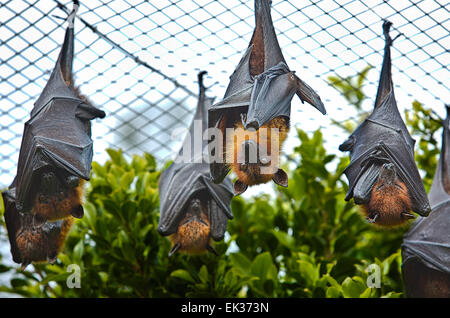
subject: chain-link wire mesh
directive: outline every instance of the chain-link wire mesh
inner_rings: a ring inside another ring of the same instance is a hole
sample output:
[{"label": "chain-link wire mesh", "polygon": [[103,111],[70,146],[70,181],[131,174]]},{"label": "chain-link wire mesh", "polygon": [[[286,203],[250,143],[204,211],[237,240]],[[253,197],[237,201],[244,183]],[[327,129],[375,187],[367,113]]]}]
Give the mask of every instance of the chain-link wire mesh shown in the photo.
[{"label": "chain-link wire mesh", "polygon": [[[182,136],[170,136],[176,128],[189,126],[195,106],[197,90],[196,75],[199,70],[209,71],[205,84],[210,85],[209,96],[222,97],[231,74],[248,45],[254,25],[253,0],[173,0],[138,1],[134,0],[91,0],[82,2],[75,21],[76,36],[74,69],[75,81],[82,93],[107,113],[106,119],[93,121],[94,159],[101,162],[106,158],[105,149],[109,147],[120,148],[127,154],[150,152],[162,161],[169,158],[180,147]],[[449,2],[444,0],[389,1],[375,0],[363,1],[341,0],[272,0],[272,15],[279,42],[290,68],[319,93],[328,111],[328,116],[324,117],[310,106],[294,98],[291,123],[309,131],[322,127],[329,148],[333,151],[347,137],[329,125],[330,119],[343,120],[355,115],[354,110],[337,91],[330,86],[328,76],[335,75],[341,78],[357,74],[368,65],[375,66],[368,75],[364,91],[368,97],[362,105],[369,110],[372,106],[376,93],[384,43],[381,30],[382,19],[388,19],[394,23],[393,32],[403,34],[395,42],[392,50],[393,74],[397,100],[401,110],[411,107],[412,101],[416,99],[442,113],[444,104],[449,101]],[[0,93],[1,99],[0,110],[0,187],[8,186],[15,174],[24,122],[28,119],[31,108],[46,83],[58,54],[66,26],[64,19],[72,9],[72,2],[65,0],[2,0],[0,10]]]}]

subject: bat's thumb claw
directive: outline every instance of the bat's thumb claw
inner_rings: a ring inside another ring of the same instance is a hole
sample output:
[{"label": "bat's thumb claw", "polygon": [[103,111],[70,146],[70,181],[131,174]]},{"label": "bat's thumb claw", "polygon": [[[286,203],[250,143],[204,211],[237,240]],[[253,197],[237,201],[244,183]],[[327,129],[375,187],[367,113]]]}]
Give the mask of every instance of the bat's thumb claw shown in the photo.
[{"label": "bat's thumb claw", "polygon": [[218,254],[216,250],[210,245],[208,244],[206,247],[207,250],[217,256],[218,256]]}]

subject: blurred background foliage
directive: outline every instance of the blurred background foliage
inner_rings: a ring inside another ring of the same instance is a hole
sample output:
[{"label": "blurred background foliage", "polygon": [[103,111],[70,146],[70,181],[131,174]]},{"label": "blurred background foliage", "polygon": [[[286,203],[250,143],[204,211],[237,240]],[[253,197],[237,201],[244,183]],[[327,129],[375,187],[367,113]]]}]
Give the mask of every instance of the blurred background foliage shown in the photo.
[{"label": "blurred background foliage", "polygon": [[[247,199],[238,196],[231,201],[234,219],[229,222],[225,240],[214,244],[219,256],[208,254],[197,256],[178,254],[167,257],[171,244],[168,238],[160,236],[157,231],[159,215],[158,180],[162,170],[151,155],[134,156],[130,162],[126,160],[121,151],[108,150],[110,158],[103,166],[93,162],[92,176],[86,190],[84,217],[76,222],[55,265],[36,264],[21,272],[19,266],[0,265],[0,276],[9,275],[9,281],[0,286],[0,291],[12,296],[39,297],[403,297],[400,245],[409,225],[392,229],[384,229],[368,224],[353,203],[344,200],[348,187],[343,171],[350,161],[346,152],[338,156],[327,153],[320,129],[309,135],[297,127],[297,134],[301,144],[289,156],[285,168],[289,175],[289,188],[274,187],[275,197],[263,194]],[[437,133],[441,126],[439,117],[430,109],[423,107],[419,102],[415,102],[405,114],[407,125],[416,141],[416,160],[424,179],[425,187],[429,191],[439,152]],[[344,79],[330,76],[329,83],[342,93],[359,114],[355,119],[333,123],[343,129],[343,140],[368,114],[360,105],[366,97],[363,91],[365,77],[372,67],[368,66],[357,76]],[[67,288],[66,280],[71,273],[66,270],[71,263],[81,267],[81,288]],[[366,282],[371,272],[368,268],[370,264],[377,264],[381,270],[381,288],[368,288]]]}]

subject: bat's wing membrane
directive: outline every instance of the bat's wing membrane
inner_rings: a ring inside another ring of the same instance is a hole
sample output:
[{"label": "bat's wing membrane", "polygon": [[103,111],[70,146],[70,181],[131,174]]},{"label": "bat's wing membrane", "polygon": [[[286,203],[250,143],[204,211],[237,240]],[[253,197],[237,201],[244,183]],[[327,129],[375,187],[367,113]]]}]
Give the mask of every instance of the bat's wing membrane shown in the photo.
[{"label": "bat's wing membrane", "polygon": [[450,233],[449,229],[450,223],[450,190],[447,183],[450,176],[449,161],[450,163],[450,135],[449,126],[450,122],[449,109],[447,105],[447,117],[443,123],[444,127],[442,138],[442,149],[438,164],[430,191],[429,198],[432,208],[431,214],[427,218],[420,217],[416,220],[405,236],[402,247],[403,265],[417,258],[428,267],[445,273],[450,274]]}]

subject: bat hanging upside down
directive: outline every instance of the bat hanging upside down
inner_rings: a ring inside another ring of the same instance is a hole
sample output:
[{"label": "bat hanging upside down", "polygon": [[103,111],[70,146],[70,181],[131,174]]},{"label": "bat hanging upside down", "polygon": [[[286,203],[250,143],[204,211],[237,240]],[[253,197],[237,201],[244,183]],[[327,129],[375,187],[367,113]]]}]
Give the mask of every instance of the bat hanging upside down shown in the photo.
[{"label": "bat hanging upside down", "polygon": [[406,222],[414,217],[411,212],[417,213],[424,217],[428,215],[431,209],[423,183],[414,160],[414,140],[410,135],[400,115],[395,98],[391,70],[391,58],[390,51],[393,41],[389,33],[392,22],[386,21],[383,24],[383,31],[385,38],[384,56],[374,110],[355,130],[347,140],[339,146],[340,151],[350,151],[350,163],[344,172],[349,182],[349,187],[345,200],[349,200],[353,197],[356,204],[361,205],[370,223],[385,226],[396,226]]},{"label": "bat hanging upside down", "polygon": [[396,174],[395,169],[393,164],[385,164],[381,167],[379,177],[372,189],[369,202],[363,205],[363,209],[369,222],[384,226],[395,226],[403,223],[407,220],[415,217],[410,213],[412,209],[412,204],[408,190],[404,183],[400,180]]},{"label": "bat hanging upside down", "polygon": [[267,182],[272,180],[279,185],[287,187],[288,181],[287,175],[279,166],[279,153],[289,131],[291,102],[294,95],[298,95],[302,102],[306,101],[325,115],[326,110],[318,94],[295,74],[287,65],[277,39],[271,16],[270,0],[255,0],[255,28],[247,50],[231,77],[224,98],[209,108],[209,127],[216,129],[210,140],[222,137],[223,139],[216,144],[211,141],[209,150],[211,155],[210,166],[212,179],[216,183],[221,183],[232,169],[238,177],[234,185],[235,196],[241,194],[250,186]]},{"label": "bat hanging upside down", "polygon": [[[207,148],[207,141],[202,138],[202,134],[195,134],[196,122],[201,121],[202,127],[208,127],[207,110],[214,100],[206,95],[206,88],[203,84],[203,77],[205,73],[201,71],[198,75],[199,91],[197,109],[190,127],[179,153],[172,164],[165,170],[161,174],[159,182],[160,216],[158,227],[158,231],[161,235],[170,237],[173,243],[169,256],[178,251],[182,253],[193,254],[201,254],[208,251],[218,255],[212,246],[212,240],[219,241],[223,239],[226,229],[228,220],[233,218],[230,205],[233,194],[232,184],[229,178],[225,178],[222,183],[216,184],[210,178],[210,167],[208,162],[204,162],[203,150]],[[194,147],[198,141],[203,147]]]},{"label": "bat hanging upside down", "polygon": [[[5,204],[5,220],[14,261],[25,266],[32,262],[48,261],[54,263],[73,222],[73,217],[82,218],[84,213],[81,202],[83,180],[89,180],[93,151],[93,142],[91,138],[91,120],[105,117],[105,113],[91,104],[74,85],[72,70],[74,54],[74,24],[69,22],[58,59],[47,83],[31,111],[30,117],[25,124],[20,151],[16,177],[8,189],[2,193]],[[73,18],[79,5],[79,1],[75,0],[71,16]]]}]

